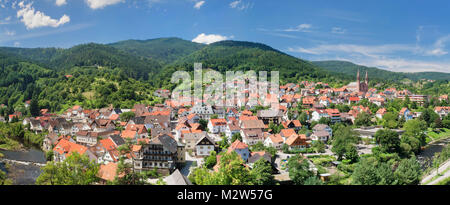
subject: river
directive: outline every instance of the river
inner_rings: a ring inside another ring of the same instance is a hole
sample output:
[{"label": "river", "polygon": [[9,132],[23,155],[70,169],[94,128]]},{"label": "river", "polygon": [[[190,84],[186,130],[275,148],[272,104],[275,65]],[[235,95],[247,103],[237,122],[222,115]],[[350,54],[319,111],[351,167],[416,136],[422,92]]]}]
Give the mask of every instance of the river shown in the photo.
[{"label": "river", "polygon": [[425,150],[424,150],[418,155],[418,159],[422,165],[422,167],[424,170],[432,166],[432,163],[435,153],[437,153],[441,152],[443,148],[449,144],[450,144],[450,138],[448,138],[433,143],[427,146]]},{"label": "river", "polygon": [[[7,170],[8,177],[13,180],[13,184],[18,185],[33,185],[38,177],[42,171],[41,171],[40,167],[32,165],[26,165],[12,164],[11,162],[9,170]],[[10,151],[0,150],[0,152],[5,156],[2,158],[7,159],[21,161],[40,163],[46,164],[45,153],[35,148],[31,148],[31,149],[25,152],[21,151]],[[0,169],[4,170],[4,164],[0,161]]]}]

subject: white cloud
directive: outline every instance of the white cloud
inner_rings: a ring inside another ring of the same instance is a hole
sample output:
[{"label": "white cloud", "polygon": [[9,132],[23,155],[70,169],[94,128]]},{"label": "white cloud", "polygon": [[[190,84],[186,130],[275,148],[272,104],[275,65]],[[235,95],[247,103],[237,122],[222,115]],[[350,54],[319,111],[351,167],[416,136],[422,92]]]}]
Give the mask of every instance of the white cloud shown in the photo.
[{"label": "white cloud", "polygon": [[194,8],[199,9],[204,5],[205,1],[198,1],[200,2],[196,2],[196,5],[195,3]]},{"label": "white cloud", "polygon": [[0,20],[0,25],[10,24],[11,16],[9,16],[7,17],[3,20],[4,21]]},{"label": "white cloud", "polygon": [[338,27],[333,27],[331,32],[335,34],[345,34],[346,32],[346,30],[342,28]]},{"label": "white cloud", "polygon": [[242,2],[240,1],[233,1],[235,2],[231,2],[230,5],[231,8],[235,8]]},{"label": "white cloud", "polygon": [[25,5],[23,1],[18,4],[20,8],[21,9],[17,11],[17,17],[20,18],[27,28],[28,29],[32,29],[42,27],[58,27],[67,23],[70,22],[70,17],[65,14],[58,20],[59,19],[53,19],[44,13],[40,11],[36,11],[32,5],[32,3]]},{"label": "white cloud", "polygon": [[20,42],[14,42],[14,47],[19,47],[21,45]]},{"label": "white cloud", "polygon": [[91,9],[101,9],[107,6],[108,6],[120,3],[125,2],[125,0],[85,0],[88,5]]},{"label": "white cloud", "polygon": [[236,0],[238,1],[234,1],[229,4],[231,8],[241,10],[245,10],[252,7],[254,5],[250,3],[246,3],[241,0]]},{"label": "white cloud", "polygon": [[432,62],[427,61],[415,60],[409,60],[398,58],[383,58],[379,59],[373,59],[363,60],[359,62],[367,66],[376,67],[393,71],[398,72],[445,72],[450,73],[450,63],[442,62],[436,62],[432,61]]},{"label": "white cloud", "polygon": [[58,6],[62,6],[67,4],[67,0],[56,0],[55,4]]},{"label": "white cloud", "polygon": [[[398,57],[403,53],[410,55],[415,55],[424,56],[434,52],[437,54],[446,52],[438,48],[434,50],[427,50],[421,47],[414,45],[396,44],[374,45],[337,44],[333,45],[328,45],[325,44],[309,48],[298,47],[294,48],[288,48],[289,52],[301,53],[315,56],[311,58],[318,60],[331,59],[343,60],[342,59],[366,66],[375,67],[398,72],[424,72],[428,71],[441,72],[450,72],[450,63],[441,61],[424,59],[420,61],[418,58],[410,59],[405,59]],[[438,40],[434,45],[438,47],[450,39],[443,37]]]},{"label": "white cloud", "polygon": [[15,35],[16,36],[11,36],[7,38],[0,38],[0,43],[7,42],[29,39],[37,38],[47,36],[64,33],[76,31],[90,27],[94,26],[96,24],[76,24],[74,25],[70,25],[56,29],[46,30],[39,32],[21,32]]},{"label": "white cloud", "polygon": [[[191,41],[193,42],[205,44],[210,44],[216,42],[226,40],[230,38],[228,37],[216,34],[212,34],[206,35],[205,33],[201,33],[195,38]],[[229,37],[232,38],[233,38],[233,36]]]},{"label": "white cloud", "polygon": [[382,54],[397,52],[408,51],[412,51],[417,49],[417,47],[408,45],[398,44],[375,45],[375,46],[356,45],[352,44],[336,44],[332,45],[320,45],[315,47],[309,48],[304,48],[300,47],[294,48],[288,48],[289,51],[292,52],[304,53],[318,55],[333,53],[339,53],[356,54],[360,54],[366,56],[373,57]]},{"label": "white cloud", "polygon": [[450,35],[448,35],[440,38],[434,43],[433,48],[430,49],[425,51],[425,55],[432,56],[442,56],[448,54],[448,51],[445,50],[447,41],[450,41]]},{"label": "white cloud", "polygon": [[294,28],[285,29],[282,31],[291,32],[310,32],[310,30],[312,27],[312,25],[310,24],[301,24],[299,25]]},{"label": "white cloud", "polygon": [[422,35],[424,28],[424,26],[419,26],[416,32],[416,42],[419,43],[420,43],[420,42],[422,39]]},{"label": "white cloud", "polygon": [[4,34],[8,36],[13,36],[17,33],[15,31],[5,30]]}]

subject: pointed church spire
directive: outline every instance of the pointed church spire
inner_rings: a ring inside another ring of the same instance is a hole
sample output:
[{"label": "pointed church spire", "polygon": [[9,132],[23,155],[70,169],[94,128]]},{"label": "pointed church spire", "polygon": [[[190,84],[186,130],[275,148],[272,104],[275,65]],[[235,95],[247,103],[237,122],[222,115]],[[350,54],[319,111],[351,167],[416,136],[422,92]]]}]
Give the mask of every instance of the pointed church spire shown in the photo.
[{"label": "pointed church spire", "polygon": [[360,80],[360,70],[358,68],[357,77],[357,81],[359,84]]},{"label": "pointed church spire", "polygon": [[356,89],[359,93],[360,89],[360,70],[358,69],[357,76]]},{"label": "pointed church spire", "polygon": [[368,72],[366,71],[365,82],[368,86],[369,77],[368,79]]}]

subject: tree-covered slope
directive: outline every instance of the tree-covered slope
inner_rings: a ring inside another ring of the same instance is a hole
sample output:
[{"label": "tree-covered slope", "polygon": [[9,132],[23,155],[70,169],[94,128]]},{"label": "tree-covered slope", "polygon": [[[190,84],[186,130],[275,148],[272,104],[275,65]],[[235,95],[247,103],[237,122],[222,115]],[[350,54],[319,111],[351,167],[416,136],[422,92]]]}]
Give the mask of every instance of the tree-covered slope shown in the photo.
[{"label": "tree-covered slope", "polygon": [[[283,82],[294,82],[300,80],[306,80],[310,79],[321,80],[334,78],[334,76],[329,75],[327,71],[323,70],[308,62],[291,56],[281,52],[266,45],[258,43],[235,41],[222,41],[211,44],[187,56],[176,61],[172,64],[164,68],[165,71],[160,79],[170,79],[170,74],[177,70],[183,70],[192,71],[195,63],[202,63],[204,68],[210,68],[219,71],[223,73],[227,71],[246,71],[250,70],[259,71],[280,71],[280,80]],[[347,78],[342,75],[341,78]]]},{"label": "tree-covered slope", "polygon": [[428,72],[410,73],[394,72],[381,69],[373,67],[368,67],[355,64],[350,62],[342,61],[313,61],[312,63],[317,66],[330,71],[354,76],[359,69],[363,75],[367,71],[370,78],[375,79],[381,80],[400,81],[406,78],[415,81],[422,79],[439,80],[446,80],[450,79],[450,73]]},{"label": "tree-covered slope", "polygon": [[13,55],[25,60],[57,71],[69,69],[78,66],[96,66],[94,67],[105,66],[113,69],[118,68],[126,75],[133,78],[146,80],[160,70],[162,66],[159,61],[154,60],[133,55],[119,50],[111,46],[100,44],[91,43],[89,44],[83,44],[68,49],[46,48],[36,48],[32,49],[22,48],[0,48],[0,53],[4,53],[6,55]]},{"label": "tree-covered slope", "polygon": [[159,39],[143,40],[128,40],[110,44],[109,45],[120,50],[137,56],[144,57],[152,59],[166,63],[170,63],[178,59],[186,56],[204,47],[206,45],[196,43],[178,38],[157,38]]}]

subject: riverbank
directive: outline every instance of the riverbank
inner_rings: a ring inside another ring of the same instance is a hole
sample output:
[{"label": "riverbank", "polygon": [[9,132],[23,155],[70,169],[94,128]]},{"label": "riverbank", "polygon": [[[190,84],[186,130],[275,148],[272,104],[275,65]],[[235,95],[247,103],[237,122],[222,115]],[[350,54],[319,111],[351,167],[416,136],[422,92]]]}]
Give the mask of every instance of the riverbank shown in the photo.
[{"label": "riverbank", "polygon": [[[450,136],[449,138],[445,138],[437,140],[425,146],[423,151],[418,155],[418,159],[421,164],[424,171],[424,175],[428,175],[433,167],[433,162],[435,159],[436,153],[441,153],[445,147],[447,147],[450,143]],[[444,161],[448,159],[444,159],[443,161]]]},{"label": "riverbank", "polygon": [[30,131],[19,122],[15,123],[0,123],[0,150],[17,151],[25,151],[32,147],[41,147],[45,138],[48,133],[46,132],[37,134]]},{"label": "riverbank", "polygon": [[0,165],[6,173],[9,180],[15,185],[34,185],[37,178],[42,172],[40,165],[46,164],[45,152],[35,148],[31,148],[28,150],[22,151],[0,150],[0,153],[4,156],[0,160],[5,161],[0,163]]}]

